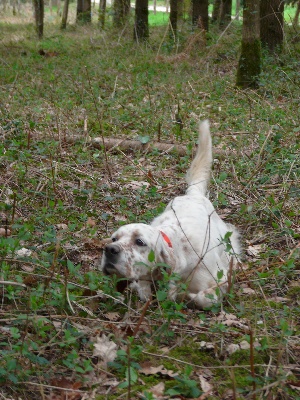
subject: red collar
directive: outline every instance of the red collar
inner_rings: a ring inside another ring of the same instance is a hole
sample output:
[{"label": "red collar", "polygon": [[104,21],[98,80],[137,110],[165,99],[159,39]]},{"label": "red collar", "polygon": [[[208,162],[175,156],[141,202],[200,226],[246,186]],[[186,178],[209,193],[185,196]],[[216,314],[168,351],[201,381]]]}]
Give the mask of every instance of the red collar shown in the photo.
[{"label": "red collar", "polygon": [[161,234],[163,238],[166,242],[171,249],[173,247],[170,239],[163,231],[160,231]]}]

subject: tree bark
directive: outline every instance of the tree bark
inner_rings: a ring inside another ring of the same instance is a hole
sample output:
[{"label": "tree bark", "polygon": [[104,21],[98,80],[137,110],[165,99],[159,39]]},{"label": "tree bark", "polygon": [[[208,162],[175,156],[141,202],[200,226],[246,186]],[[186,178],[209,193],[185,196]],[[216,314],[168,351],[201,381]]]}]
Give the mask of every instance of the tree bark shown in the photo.
[{"label": "tree bark", "polygon": [[98,17],[99,23],[99,25],[103,30],[105,26],[105,22],[106,6],[106,0],[100,0],[99,5],[99,19]]},{"label": "tree bark", "polygon": [[113,17],[113,22],[114,26],[119,27],[123,27],[128,17],[130,10],[130,0],[114,0],[113,7],[113,12],[114,10]]},{"label": "tree bark", "polygon": [[176,36],[177,34],[177,29],[178,11],[178,0],[170,0],[170,17],[169,15],[170,24],[172,31],[173,35]]},{"label": "tree bark", "polygon": [[86,23],[91,23],[91,0],[77,0],[77,17],[76,22],[79,23],[85,24]]},{"label": "tree bark", "polygon": [[62,18],[61,29],[66,29],[68,16],[69,4],[69,0],[64,0],[64,4]]},{"label": "tree bark", "polygon": [[149,37],[149,33],[148,14],[148,0],[136,0],[135,13],[135,21],[134,34],[134,38],[136,41],[145,40]]},{"label": "tree bark", "polygon": [[220,25],[227,25],[231,22],[232,4],[232,0],[223,0],[221,1],[220,16]]},{"label": "tree bark", "polygon": [[280,51],[283,45],[284,29],[283,15],[284,9],[284,1],[280,0],[261,0],[260,5],[260,35],[262,46],[265,46],[271,53],[275,53],[277,49]]},{"label": "tree bark", "polygon": [[214,3],[212,15],[212,22],[218,22],[220,18],[221,4],[221,0],[215,0]]},{"label": "tree bark", "polygon": [[293,25],[296,27],[298,25],[300,12],[300,0],[298,0],[297,5],[296,11],[293,21]]},{"label": "tree bark", "polygon": [[240,12],[241,0],[236,0],[236,20],[239,20],[240,18]]},{"label": "tree bark", "polygon": [[192,0],[192,20],[193,26],[195,26],[206,31],[208,31],[208,0]]},{"label": "tree bark", "polygon": [[40,39],[43,37],[44,19],[44,0],[33,0],[35,17],[36,29],[37,34],[39,39]]},{"label": "tree bark", "polygon": [[166,11],[168,14],[169,10],[169,0],[166,0],[165,3]]},{"label": "tree bark", "polygon": [[250,88],[248,87],[256,88],[258,84],[258,79],[261,69],[261,54],[260,35],[259,0],[244,0],[243,17],[243,26],[242,35],[241,54],[239,60],[237,74],[237,79],[236,84],[242,88]]}]

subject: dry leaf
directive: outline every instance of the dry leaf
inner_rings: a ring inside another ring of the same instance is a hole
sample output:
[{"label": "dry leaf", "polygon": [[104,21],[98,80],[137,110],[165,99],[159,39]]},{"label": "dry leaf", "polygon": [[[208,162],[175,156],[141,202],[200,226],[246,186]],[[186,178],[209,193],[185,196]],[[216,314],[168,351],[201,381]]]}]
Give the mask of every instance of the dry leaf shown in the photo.
[{"label": "dry leaf", "polygon": [[10,229],[0,228],[0,236],[3,237],[9,236],[11,235],[11,231]]},{"label": "dry leaf", "polygon": [[68,225],[64,223],[58,223],[60,224],[56,224],[55,227],[59,230],[66,230],[68,229]]},{"label": "dry leaf", "polygon": [[26,248],[22,248],[18,250],[17,250],[15,254],[16,254],[17,257],[30,257],[32,253],[32,251]]},{"label": "dry leaf", "polygon": [[141,373],[145,375],[154,375],[159,374],[171,377],[177,376],[178,374],[171,370],[167,370],[163,365],[161,365],[157,367],[152,366],[148,366],[146,362],[146,366],[144,363],[144,367],[143,367],[138,371]]},{"label": "dry leaf", "polygon": [[201,349],[213,350],[215,347],[213,343],[211,342],[201,341],[200,344]]},{"label": "dry leaf", "polygon": [[289,300],[291,299],[284,297],[276,296],[274,297],[266,299],[269,301],[272,301],[278,303],[282,303],[291,301]]},{"label": "dry leaf", "polygon": [[[82,385],[82,383],[78,382],[73,382],[68,379],[63,377],[64,378],[56,379],[52,379],[51,381],[51,385],[61,389],[55,389],[50,395],[46,396],[46,400],[63,400],[67,399],[72,400],[80,400],[82,397],[82,392],[78,392],[78,390]],[[64,389],[68,389],[69,390],[64,390]]]},{"label": "dry leaf", "polygon": [[116,321],[120,319],[120,314],[117,312],[109,312],[103,315],[109,320],[112,321]]},{"label": "dry leaf", "polygon": [[108,362],[110,362],[114,361],[117,355],[117,345],[112,341],[104,334],[103,333],[101,337],[97,336],[96,339],[96,343],[94,343],[94,347],[93,356],[97,356],[101,358],[105,364],[105,367]]},{"label": "dry leaf", "polygon": [[149,392],[153,395],[155,400],[159,400],[164,398],[163,396],[165,389],[165,384],[162,382],[161,382],[149,389]]},{"label": "dry leaf", "polygon": [[243,295],[244,294],[250,295],[255,294],[255,290],[251,288],[247,287],[243,288],[242,287],[240,291]]},{"label": "dry leaf", "polygon": [[259,257],[259,255],[263,249],[263,244],[255,244],[257,245],[252,245],[248,246],[248,247],[246,251],[248,255],[252,257],[257,258]]},{"label": "dry leaf", "polygon": [[204,393],[207,393],[212,391],[213,387],[203,375],[199,375],[200,384],[201,388]]},{"label": "dry leaf", "polygon": [[96,226],[96,222],[93,218],[89,217],[87,219],[86,225],[91,228],[95,227]]},{"label": "dry leaf", "polygon": [[147,182],[143,181],[132,181],[124,186],[126,187],[126,188],[134,190],[138,190],[143,188],[144,187],[148,188],[151,185]]},{"label": "dry leaf", "polygon": [[240,349],[239,345],[234,343],[231,344],[226,347],[226,350],[228,353],[230,355],[234,353]]},{"label": "dry leaf", "polygon": [[[239,343],[240,344],[235,344],[233,343],[227,346],[226,350],[228,353],[230,355],[234,353],[239,350],[246,350],[250,349],[250,344],[245,340],[244,340]],[[255,341],[253,344],[254,348],[256,348],[260,347],[260,346],[259,342]]]}]

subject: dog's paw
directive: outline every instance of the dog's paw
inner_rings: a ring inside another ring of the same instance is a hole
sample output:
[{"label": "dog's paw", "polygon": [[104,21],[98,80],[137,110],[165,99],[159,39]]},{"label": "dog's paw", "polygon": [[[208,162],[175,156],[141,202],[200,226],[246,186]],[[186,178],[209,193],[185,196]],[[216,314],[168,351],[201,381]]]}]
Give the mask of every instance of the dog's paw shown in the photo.
[{"label": "dog's paw", "polygon": [[197,308],[204,309],[209,308],[218,301],[218,297],[216,294],[215,290],[208,289],[208,290],[197,292],[199,293],[190,293],[188,294],[188,298],[194,303]]}]

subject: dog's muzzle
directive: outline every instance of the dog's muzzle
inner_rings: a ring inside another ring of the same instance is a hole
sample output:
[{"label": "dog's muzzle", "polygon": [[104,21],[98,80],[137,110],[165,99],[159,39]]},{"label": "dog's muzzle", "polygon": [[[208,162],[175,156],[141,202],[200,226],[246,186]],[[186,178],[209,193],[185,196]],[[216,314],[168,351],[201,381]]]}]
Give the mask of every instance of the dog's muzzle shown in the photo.
[{"label": "dog's muzzle", "polygon": [[114,264],[116,264],[118,260],[121,249],[119,245],[117,244],[112,243],[107,245],[106,246],[104,250],[105,263],[102,269],[104,274],[109,275],[116,274],[117,270]]}]

